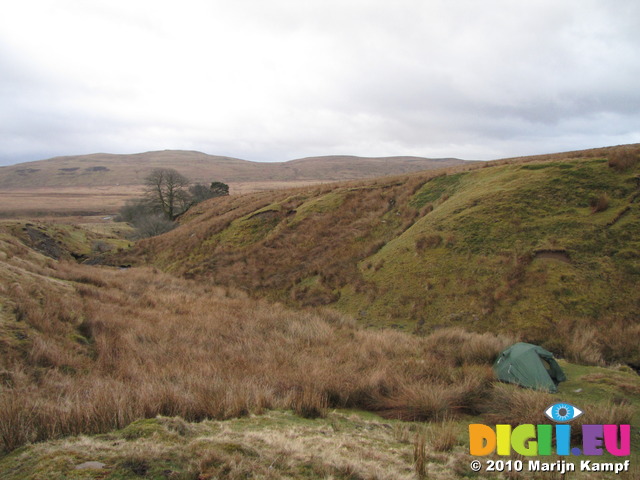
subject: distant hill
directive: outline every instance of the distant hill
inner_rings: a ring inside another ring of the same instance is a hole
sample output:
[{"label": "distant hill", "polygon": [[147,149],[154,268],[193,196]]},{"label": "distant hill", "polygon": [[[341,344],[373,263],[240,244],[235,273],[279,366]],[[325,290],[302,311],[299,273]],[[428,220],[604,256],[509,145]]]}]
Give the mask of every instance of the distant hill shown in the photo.
[{"label": "distant hill", "polygon": [[436,168],[440,168],[463,164],[463,160],[451,158],[437,159],[407,156],[374,158],[369,157],[339,156],[312,157],[286,162],[269,163],[248,161],[230,157],[210,155],[193,151],[167,150],[145,153],[120,155],[101,153],[77,156],[67,156],[9,166],[0,167],[0,189],[15,189],[53,187],[83,187],[140,185],[144,183],[144,178],[155,168],[174,168],[193,181],[206,183],[216,180],[228,183],[245,182],[277,182],[332,181],[348,180],[405,173]]},{"label": "distant hill", "polygon": [[[162,236],[139,242],[134,259],[192,278],[205,278],[281,302],[299,306],[330,305],[351,314],[370,325],[400,327],[420,332],[451,325],[485,331],[517,332],[529,341],[541,343],[554,351],[582,357],[581,361],[597,363],[602,356],[640,366],[637,341],[640,330],[637,313],[640,297],[640,145],[453,167],[446,172],[425,172],[389,178],[251,194],[210,200],[189,211],[180,228]],[[613,167],[621,151],[633,160],[624,168]]]}]

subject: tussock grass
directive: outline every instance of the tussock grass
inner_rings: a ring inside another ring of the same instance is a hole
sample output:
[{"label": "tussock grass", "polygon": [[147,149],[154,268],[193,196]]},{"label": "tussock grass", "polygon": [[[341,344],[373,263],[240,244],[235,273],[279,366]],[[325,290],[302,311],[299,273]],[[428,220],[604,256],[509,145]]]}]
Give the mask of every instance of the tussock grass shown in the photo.
[{"label": "tussock grass", "polygon": [[388,399],[383,401],[384,415],[393,418],[409,421],[440,421],[455,414],[477,412],[478,406],[487,394],[494,379],[493,373],[490,367],[476,368],[465,368],[457,370],[442,365],[438,367],[442,369],[450,376],[449,381],[439,380],[432,378],[422,382],[402,384],[397,393]]},{"label": "tussock grass", "polygon": [[[495,384],[482,406],[483,416],[487,421],[494,423],[509,424],[513,426],[521,424],[554,424],[551,420],[544,415],[544,411],[551,405],[558,402],[558,397],[544,392],[520,388],[512,385],[504,384]],[[581,442],[582,431],[581,426],[585,424],[632,424],[636,410],[632,404],[624,398],[616,401],[615,397],[604,402],[596,402],[592,400],[581,399],[579,405],[584,414],[572,422],[572,437]]]},{"label": "tussock grass", "polygon": [[583,417],[578,418],[576,425],[589,424],[631,424],[635,411],[632,405],[628,403],[618,403],[613,400],[610,400],[604,403],[587,405],[587,410]]},{"label": "tussock grass", "polygon": [[575,325],[567,334],[567,338],[565,352],[567,359],[572,362],[587,365],[604,365],[605,361],[602,352],[602,346],[600,341],[601,335],[599,331],[594,327],[586,324],[583,322]]},{"label": "tussock grass", "polygon": [[486,355],[478,353],[483,344],[492,357],[505,340],[492,335],[472,334],[459,329],[419,337],[391,330],[369,331],[355,325],[351,318],[332,310],[292,311],[281,305],[250,299],[242,291],[179,279],[150,268],[120,270],[33,259],[23,263],[22,275],[2,293],[12,317],[8,324],[24,326],[24,338],[9,345],[8,355],[2,358],[3,378],[7,379],[0,391],[0,429],[3,450],[11,450],[25,443],[81,433],[104,432],[126,426],[134,420],[162,415],[193,421],[239,417],[276,408],[291,409],[304,418],[325,417],[331,408],[352,407],[373,410],[391,418],[418,420],[441,419],[476,410],[479,400],[488,390],[493,379]]},{"label": "tussock grass", "polygon": [[418,434],[414,442],[414,451],[413,455],[415,472],[418,479],[426,479],[428,471],[427,470],[428,460],[426,450],[426,441],[424,435]]},{"label": "tussock grass", "polygon": [[623,171],[632,167],[640,161],[640,148],[634,145],[635,146],[627,146],[614,150],[608,157],[608,162],[609,166],[619,171]]},{"label": "tussock grass", "polygon": [[516,341],[513,337],[503,336],[499,336],[489,333],[475,333],[469,332],[459,327],[450,328],[437,330],[428,336],[426,340],[430,348],[430,351],[445,358],[453,359],[456,365],[471,364],[491,364],[500,352]]},{"label": "tussock grass", "polygon": [[432,448],[437,452],[448,452],[453,450],[454,446],[458,444],[458,434],[459,426],[455,421],[449,420],[445,420],[439,423],[433,424],[429,432],[430,441],[429,442]]},{"label": "tussock grass", "polygon": [[293,411],[297,414],[304,418],[326,418],[328,401],[327,394],[323,392],[317,392],[312,385],[295,393],[292,403]]},{"label": "tussock grass", "polygon": [[603,212],[608,209],[610,203],[610,199],[606,192],[604,192],[592,198],[590,205],[593,213]]},{"label": "tussock grass", "polygon": [[522,388],[507,384],[498,383],[493,386],[490,393],[486,398],[482,408],[486,419],[495,424],[500,423],[513,425],[524,424],[539,424],[551,422],[543,415],[546,408],[555,403],[555,397],[548,393]]}]

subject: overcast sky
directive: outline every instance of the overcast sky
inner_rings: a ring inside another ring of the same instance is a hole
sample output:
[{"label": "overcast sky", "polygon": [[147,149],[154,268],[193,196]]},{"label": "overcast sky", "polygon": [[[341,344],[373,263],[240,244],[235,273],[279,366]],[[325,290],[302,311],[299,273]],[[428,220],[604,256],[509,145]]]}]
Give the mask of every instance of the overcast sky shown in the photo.
[{"label": "overcast sky", "polygon": [[634,0],[273,0],[24,0],[4,2],[0,16],[0,165],[64,155],[100,152],[129,153],[165,149],[189,149],[259,161],[279,161],[324,154],[450,156],[471,159],[485,159],[640,142],[640,2]]}]

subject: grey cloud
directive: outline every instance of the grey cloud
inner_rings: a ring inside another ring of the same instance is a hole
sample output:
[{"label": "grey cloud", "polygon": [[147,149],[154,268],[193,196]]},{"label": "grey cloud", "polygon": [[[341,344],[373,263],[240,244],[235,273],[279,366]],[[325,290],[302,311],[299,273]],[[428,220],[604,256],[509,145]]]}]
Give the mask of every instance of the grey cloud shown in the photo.
[{"label": "grey cloud", "polygon": [[[0,33],[0,163],[18,159],[36,159],[56,154],[188,148],[258,160],[282,160],[308,155],[339,153],[367,155],[405,154],[486,158],[592,147],[602,144],[640,141],[640,92],[636,86],[640,73],[639,2],[628,0],[613,2],[589,0],[518,2],[491,0],[370,2],[239,0],[225,5],[191,0],[171,9],[151,3],[130,9],[124,3],[98,9],[83,4],[82,10],[65,12],[65,18],[101,22],[100,28],[124,22],[113,34],[123,36],[109,57],[109,43],[99,43],[95,59],[85,52],[86,70],[62,55],[58,69],[18,47],[20,40]],[[101,42],[90,35],[86,42]],[[151,58],[145,57],[158,42]]]}]

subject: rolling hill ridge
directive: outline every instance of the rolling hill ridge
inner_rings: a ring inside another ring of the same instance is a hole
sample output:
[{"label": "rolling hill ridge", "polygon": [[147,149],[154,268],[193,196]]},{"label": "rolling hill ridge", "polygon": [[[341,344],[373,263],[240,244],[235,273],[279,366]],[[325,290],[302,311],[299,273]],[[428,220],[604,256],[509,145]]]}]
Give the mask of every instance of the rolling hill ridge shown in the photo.
[{"label": "rolling hill ridge", "polygon": [[463,160],[450,158],[442,159],[431,159],[419,157],[384,157],[380,158],[345,156],[312,157],[284,162],[253,162],[225,156],[216,156],[194,151],[167,150],[128,155],[98,154],[59,157],[4,167],[0,167],[0,188],[83,187],[123,185],[142,185],[145,177],[155,168],[174,168],[195,182],[209,183],[213,180],[228,182],[264,182],[337,181],[404,173],[434,168],[439,168],[462,164]]}]

